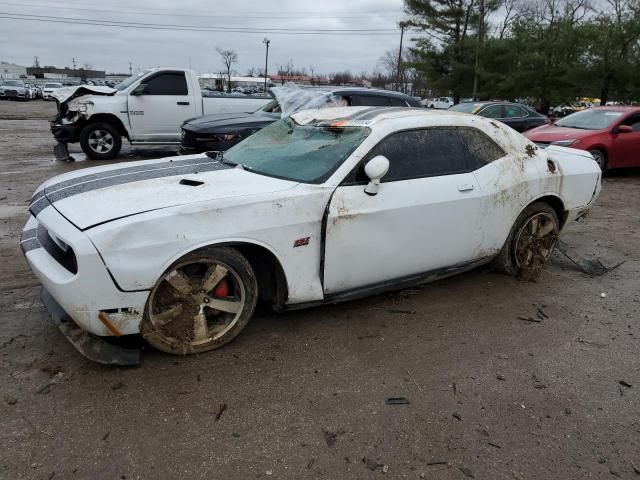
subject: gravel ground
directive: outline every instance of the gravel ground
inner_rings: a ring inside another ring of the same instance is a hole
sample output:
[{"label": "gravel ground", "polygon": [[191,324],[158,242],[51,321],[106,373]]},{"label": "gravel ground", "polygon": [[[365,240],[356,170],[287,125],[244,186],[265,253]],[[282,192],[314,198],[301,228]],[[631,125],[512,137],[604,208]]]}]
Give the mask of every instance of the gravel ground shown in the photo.
[{"label": "gravel ground", "polygon": [[[46,119],[55,112],[53,103],[35,101],[27,103],[0,102],[0,236],[2,312],[0,319],[0,479],[211,479],[284,478],[361,479],[377,478],[442,479],[640,479],[640,325],[640,177],[636,171],[607,175],[601,197],[585,221],[569,226],[562,238],[587,256],[594,255],[609,263],[626,260],[620,268],[602,277],[590,278],[556,253],[537,283],[528,283],[481,269],[425,286],[344,304],[282,314],[261,312],[234,342],[221,350],[194,357],[174,357],[146,349],[141,367],[129,369],[107,368],[85,361],[49,321],[38,297],[38,284],[17,246],[32,191],[49,176],[102,162],[57,163],[52,156],[53,143]],[[170,150],[125,150],[123,160],[171,154]],[[535,316],[540,309],[549,317],[536,324],[517,318]],[[386,405],[388,397],[406,397],[410,404]]]}]

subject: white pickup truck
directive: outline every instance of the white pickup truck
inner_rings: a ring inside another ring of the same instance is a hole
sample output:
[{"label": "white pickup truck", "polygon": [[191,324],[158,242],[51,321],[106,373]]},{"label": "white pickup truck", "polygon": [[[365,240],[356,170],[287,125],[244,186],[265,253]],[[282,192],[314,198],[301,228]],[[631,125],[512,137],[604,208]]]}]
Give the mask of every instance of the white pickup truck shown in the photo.
[{"label": "white pickup truck", "polygon": [[114,88],[85,85],[58,89],[50,95],[57,100],[58,114],[51,123],[51,130],[58,143],[54,149],[57,160],[70,160],[66,144],[79,142],[85,154],[92,159],[113,159],[119,154],[124,136],[132,145],[178,145],[180,141],[181,125],[186,120],[212,113],[254,112],[272,99],[267,96],[211,96],[201,90],[196,74],[193,70],[157,68],[146,71],[128,78]]}]

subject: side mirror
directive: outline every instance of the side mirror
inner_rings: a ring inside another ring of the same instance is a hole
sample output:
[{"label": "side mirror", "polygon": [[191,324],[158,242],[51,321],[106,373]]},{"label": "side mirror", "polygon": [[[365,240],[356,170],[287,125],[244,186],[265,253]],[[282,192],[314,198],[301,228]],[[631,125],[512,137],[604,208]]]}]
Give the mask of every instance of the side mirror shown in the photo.
[{"label": "side mirror", "polygon": [[136,96],[144,95],[148,93],[148,85],[146,84],[140,84],[131,91],[131,95]]},{"label": "side mirror", "polygon": [[364,190],[366,194],[373,196],[377,194],[381,178],[389,171],[389,161],[385,156],[379,155],[369,161],[365,166],[365,174],[369,177],[370,181]]},{"label": "side mirror", "polygon": [[633,128],[631,126],[627,125],[619,125],[617,129],[617,133],[631,133],[633,132]]}]

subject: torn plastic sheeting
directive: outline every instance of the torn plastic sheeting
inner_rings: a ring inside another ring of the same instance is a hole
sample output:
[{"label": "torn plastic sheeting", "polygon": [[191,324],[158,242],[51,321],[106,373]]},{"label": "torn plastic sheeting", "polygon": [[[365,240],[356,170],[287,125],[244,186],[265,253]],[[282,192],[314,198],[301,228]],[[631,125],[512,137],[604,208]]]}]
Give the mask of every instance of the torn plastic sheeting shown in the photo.
[{"label": "torn plastic sheeting", "polygon": [[273,87],[271,91],[280,105],[282,117],[285,117],[302,110],[336,106],[347,106],[345,99],[333,96],[330,92],[321,90],[300,88],[300,87],[291,82],[289,82],[284,85],[279,87]]}]

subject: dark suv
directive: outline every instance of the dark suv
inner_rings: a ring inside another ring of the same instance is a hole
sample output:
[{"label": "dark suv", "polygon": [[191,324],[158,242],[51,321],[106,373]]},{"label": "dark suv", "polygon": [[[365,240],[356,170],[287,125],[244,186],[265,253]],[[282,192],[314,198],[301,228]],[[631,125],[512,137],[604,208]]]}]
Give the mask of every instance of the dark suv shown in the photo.
[{"label": "dark suv", "polygon": [[[210,151],[223,151],[228,149],[259,130],[281,118],[281,110],[278,100],[274,100],[253,113],[218,114],[208,115],[186,121],[182,126],[182,132],[180,154],[192,154]],[[403,107],[425,108],[418,99],[397,92],[375,89],[339,87],[327,88],[313,88],[313,90],[326,93],[329,105],[331,98],[341,100],[348,106]]]}]

